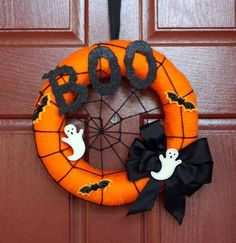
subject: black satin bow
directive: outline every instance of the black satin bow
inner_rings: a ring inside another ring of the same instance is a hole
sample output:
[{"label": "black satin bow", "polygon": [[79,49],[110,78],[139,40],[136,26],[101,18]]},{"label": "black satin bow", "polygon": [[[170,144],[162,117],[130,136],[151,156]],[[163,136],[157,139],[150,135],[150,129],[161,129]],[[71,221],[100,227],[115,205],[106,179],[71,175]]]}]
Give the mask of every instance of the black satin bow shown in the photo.
[{"label": "black satin bow", "polygon": [[213,163],[208,143],[206,138],[199,139],[179,151],[178,159],[182,160],[181,164],[177,166],[172,176],[166,180],[161,182],[151,177],[150,173],[152,171],[159,171],[161,168],[161,164],[158,156],[162,153],[165,157],[166,149],[166,137],[160,121],[156,121],[141,127],[141,134],[144,140],[135,139],[129,150],[129,159],[127,162],[127,170],[129,181],[136,181],[145,177],[150,177],[149,180],[129,210],[128,215],[151,210],[157,198],[161,188],[161,186],[164,182],[165,204],[166,210],[175,217],[179,224],[181,224],[183,220],[185,211],[185,204],[186,196],[190,197],[195,192],[205,183],[210,183],[212,177]]}]

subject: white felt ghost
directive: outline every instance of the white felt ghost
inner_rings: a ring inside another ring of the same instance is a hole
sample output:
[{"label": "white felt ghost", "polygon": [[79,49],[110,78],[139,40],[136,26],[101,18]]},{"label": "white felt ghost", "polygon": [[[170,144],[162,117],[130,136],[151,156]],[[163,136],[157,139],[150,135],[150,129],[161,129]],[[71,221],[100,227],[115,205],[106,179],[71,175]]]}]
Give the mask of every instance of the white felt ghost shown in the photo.
[{"label": "white felt ghost", "polygon": [[66,137],[62,137],[61,140],[69,145],[70,145],[73,150],[73,154],[70,156],[68,156],[68,159],[72,161],[74,161],[78,160],[84,155],[85,151],[85,144],[83,140],[83,134],[84,130],[82,129],[78,130],[80,131],[78,133],[76,128],[73,124],[69,124],[65,126],[64,131],[67,136],[67,139]]},{"label": "white felt ghost", "polygon": [[177,166],[182,163],[182,160],[176,160],[179,154],[177,150],[173,148],[171,148],[166,151],[166,158],[164,158],[162,154],[158,156],[160,157],[159,158],[161,163],[161,168],[159,172],[157,172],[151,171],[151,175],[154,179],[159,180],[165,180],[172,176],[173,172],[174,173],[176,166]]}]

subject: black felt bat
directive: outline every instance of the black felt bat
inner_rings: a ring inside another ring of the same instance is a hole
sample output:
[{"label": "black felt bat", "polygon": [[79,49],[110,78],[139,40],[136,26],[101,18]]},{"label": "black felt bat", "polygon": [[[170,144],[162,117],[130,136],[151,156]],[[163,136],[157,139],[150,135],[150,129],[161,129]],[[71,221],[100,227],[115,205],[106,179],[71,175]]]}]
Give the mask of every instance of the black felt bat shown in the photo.
[{"label": "black felt bat", "polygon": [[177,95],[176,93],[172,92],[167,92],[167,96],[171,103],[176,102],[179,106],[183,106],[186,110],[190,110],[191,111],[196,109],[196,106],[192,103],[187,101],[183,98]]},{"label": "black felt bat", "polygon": [[108,180],[101,180],[100,182],[90,185],[86,185],[82,187],[81,187],[79,191],[84,194],[88,194],[92,191],[97,191],[99,189],[103,189],[109,185],[110,181]]},{"label": "black felt bat", "polygon": [[40,104],[39,102],[38,104],[35,111],[34,111],[32,119],[34,121],[38,119],[40,114],[43,110],[43,108],[47,105],[48,101],[48,97],[47,95],[43,97]]}]

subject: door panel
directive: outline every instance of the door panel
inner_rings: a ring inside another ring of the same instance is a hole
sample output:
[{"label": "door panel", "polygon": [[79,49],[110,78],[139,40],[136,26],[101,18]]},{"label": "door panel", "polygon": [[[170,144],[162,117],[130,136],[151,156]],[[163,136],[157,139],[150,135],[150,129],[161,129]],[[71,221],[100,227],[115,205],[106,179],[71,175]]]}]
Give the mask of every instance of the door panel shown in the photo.
[{"label": "door panel", "polygon": [[[236,238],[235,224],[236,220],[235,157],[236,99],[235,84],[236,68],[235,1],[231,0],[181,0],[177,1],[165,0],[122,1],[120,39],[142,39],[148,41],[151,46],[166,55],[189,79],[198,97],[200,136],[208,136],[215,164],[212,184],[205,186],[192,197],[187,200],[186,215],[183,225],[179,226],[164,208],[164,199],[162,195],[151,212],[127,217],[129,205],[118,207],[101,207],[73,197],[53,182],[36,155],[31,127],[31,119],[34,103],[38,95],[38,91],[43,82],[42,75],[55,67],[59,62],[77,49],[92,44],[109,40],[109,29],[107,7],[107,2],[102,0],[85,1],[81,0],[33,0],[20,0],[12,1],[0,0],[0,62],[2,70],[0,78],[0,227],[0,242],[12,243],[59,242],[67,243],[90,242],[113,242],[134,243],[180,242],[207,243],[215,242],[234,243]],[[139,124],[139,118],[126,124],[125,130],[137,129]],[[155,97],[151,94],[144,97],[150,106],[156,102]],[[91,153],[89,156],[91,164],[99,166],[96,155]],[[122,90],[117,93],[117,100],[121,101],[124,94]],[[119,168],[115,162],[105,165],[109,168]],[[119,154],[125,158],[127,151],[119,148]],[[136,111],[131,105],[124,113]],[[128,137],[123,139],[128,143],[132,141]],[[164,118],[159,113],[157,117]]]},{"label": "door panel", "polygon": [[143,38],[152,44],[159,45],[217,45],[224,44],[231,45],[235,45],[235,0],[229,0],[182,0],[176,1],[172,0],[143,0],[142,10]]},{"label": "door panel", "polygon": [[213,0],[182,0],[178,1],[172,0],[160,0],[156,2],[157,6],[157,23],[159,28],[168,28],[172,29],[185,28],[194,28],[192,29],[201,28],[205,28],[209,29],[218,28],[235,28],[235,4],[234,0],[227,0],[223,1]]},{"label": "door panel", "polygon": [[[29,0],[1,0],[1,26],[0,24],[1,29],[10,29],[14,30],[21,29],[68,29],[70,24],[69,21],[70,2],[61,0],[49,0],[39,1],[37,0],[33,2]],[[44,10],[48,9],[48,11]]]},{"label": "door panel", "polygon": [[0,241],[8,243],[23,242],[68,242],[69,236],[69,225],[68,202],[69,196],[54,183],[47,173],[41,173],[45,170],[42,164],[40,164],[33,148],[34,144],[31,128],[31,121],[23,119],[2,119],[0,123],[0,152],[1,156],[0,171],[0,213],[1,217],[0,222]]},{"label": "door panel", "polygon": [[85,22],[85,18],[87,11],[86,1],[82,0],[33,0],[35,1],[27,0],[0,0],[0,4],[1,8],[0,13],[0,41],[1,45],[19,46],[61,46],[61,45],[68,46],[77,45],[75,46],[85,45],[85,33],[87,26]]}]

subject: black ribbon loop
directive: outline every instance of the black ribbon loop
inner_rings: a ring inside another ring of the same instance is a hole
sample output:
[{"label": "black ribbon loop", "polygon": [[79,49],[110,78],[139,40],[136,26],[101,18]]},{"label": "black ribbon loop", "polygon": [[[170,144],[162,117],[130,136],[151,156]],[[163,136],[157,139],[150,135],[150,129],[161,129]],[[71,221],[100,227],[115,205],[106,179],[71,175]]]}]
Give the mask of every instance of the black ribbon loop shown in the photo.
[{"label": "black ribbon loop", "polygon": [[110,36],[111,40],[117,39],[119,38],[120,26],[120,18],[121,4],[121,0],[108,0],[109,19],[110,23]]},{"label": "black ribbon loop", "polygon": [[135,181],[145,177],[150,177],[148,182],[132,205],[129,210],[128,215],[151,210],[160,191],[162,183],[164,185],[165,203],[165,207],[168,212],[175,217],[179,224],[181,224],[184,217],[186,196],[190,197],[195,192],[204,184],[211,182],[213,166],[213,162],[208,143],[206,138],[199,139],[179,151],[178,159],[182,160],[181,164],[177,166],[172,176],[166,180],[162,181],[159,181],[151,177],[150,172],[154,170],[158,172],[161,168],[161,163],[159,159],[160,153],[165,155],[166,149],[166,137],[160,121],[156,121],[141,127],[141,134],[144,140],[135,139],[129,150],[129,159],[126,164],[127,168],[128,177],[130,181]]}]

